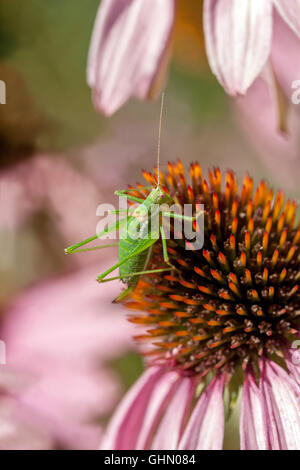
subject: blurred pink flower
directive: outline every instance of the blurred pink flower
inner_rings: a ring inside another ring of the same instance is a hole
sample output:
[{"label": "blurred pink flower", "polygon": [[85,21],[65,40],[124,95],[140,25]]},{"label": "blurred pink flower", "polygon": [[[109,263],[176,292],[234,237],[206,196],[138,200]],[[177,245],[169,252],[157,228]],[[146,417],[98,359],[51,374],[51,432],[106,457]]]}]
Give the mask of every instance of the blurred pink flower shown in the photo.
[{"label": "blurred pink flower", "polygon": [[[162,367],[151,367],[141,377],[125,397],[114,414],[101,444],[101,449],[114,450],[151,449],[168,450],[172,449],[191,450],[222,450],[224,430],[223,394],[226,374],[218,374],[195,401],[198,382],[195,378],[181,376]],[[251,370],[245,371],[240,422],[241,449],[255,450],[286,449],[299,449],[300,443],[299,386],[296,381],[297,375],[289,375],[279,366],[268,359],[260,360],[260,368],[261,378],[258,386]]]},{"label": "blurred pink flower", "polygon": [[[75,237],[81,237],[91,230],[95,230],[96,216],[96,208],[99,203],[99,192],[95,184],[90,177],[74,168],[62,156],[47,154],[37,154],[30,159],[1,172],[0,177],[0,230],[5,228],[16,229],[33,213],[42,208],[48,211],[56,220],[58,228],[67,241],[74,238],[74,230],[76,230]],[[78,224],[78,220],[84,220],[84,224]]]},{"label": "blurred pink flower", "polygon": [[[117,379],[106,367],[106,362],[128,350],[131,327],[127,323],[121,307],[111,304],[111,300],[118,293],[118,286],[112,282],[104,289],[100,289],[96,282],[91,282],[102,268],[98,266],[37,285],[21,294],[3,314],[1,326],[1,338],[6,342],[7,354],[7,365],[0,366],[0,376],[6,384],[6,401],[12,404],[7,421],[11,423],[7,428],[2,442],[0,429],[0,447],[31,447],[38,440],[37,447],[43,442],[46,447],[76,448],[96,448],[101,434],[100,418],[111,410],[120,392]],[[7,378],[8,370],[21,375],[24,385],[17,388]],[[17,434],[26,428],[31,429],[34,439],[28,441],[19,439]],[[0,416],[4,407],[1,396],[0,403]]]},{"label": "blurred pink flower", "polygon": [[[51,440],[44,434],[42,430],[38,430],[31,426],[26,424],[19,419],[16,410],[17,403],[15,395],[16,391],[21,391],[20,382],[24,388],[22,373],[20,379],[19,374],[10,372],[9,380],[7,382],[7,370],[4,370],[3,366],[0,366],[0,435],[0,450],[37,449],[41,450],[53,447],[52,446]],[[15,389],[16,384],[19,386]]]}]

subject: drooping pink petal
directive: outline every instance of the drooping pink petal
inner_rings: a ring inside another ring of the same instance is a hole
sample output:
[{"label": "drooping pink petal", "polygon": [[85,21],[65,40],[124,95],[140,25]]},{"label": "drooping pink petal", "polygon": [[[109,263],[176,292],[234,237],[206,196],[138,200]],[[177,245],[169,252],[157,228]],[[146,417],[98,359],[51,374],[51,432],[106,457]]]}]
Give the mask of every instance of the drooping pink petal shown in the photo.
[{"label": "drooping pink petal", "polygon": [[161,450],[177,450],[179,442],[188,410],[195,391],[196,383],[193,379],[187,378],[183,378],[177,389],[157,430],[152,445],[152,449]]},{"label": "drooping pink petal", "polygon": [[297,106],[293,107],[288,117],[288,123],[289,135],[287,137],[278,132],[278,116],[276,106],[272,97],[269,86],[263,78],[259,77],[250,88],[245,96],[235,100],[234,105],[237,111],[237,122],[243,128],[246,135],[250,140],[258,155],[265,164],[272,177],[278,184],[285,185],[291,190],[295,190],[299,187],[298,178],[298,158],[299,120],[297,114]]},{"label": "drooping pink petal", "polygon": [[300,353],[299,349],[295,349],[293,350],[289,350],[286,354],[285,358],[289,371],[291,374],[293,378],[298,384],[300,387]]},{"label": "drooping pink petal", "polygon": [[280,366],[266,359],[260,361],[261,379],[260,384],[263,400],[263,409],[268,437],[268,448],[272,450],[296,450],[300,448],[300,390],[299,386]]},{"label": "drooping pink petal", "polygon": [[300,388],[300,333],[298,333],[298,337],[299,339],[294,340],[291,345],[291,347],[286,349],[285,352],[285,357],[286,363],[290,373],[299,386]]},{"label": "drooping pink petal", "polygon": [[[273,23],[273,33],[270,59],[267,67],[273,72],[268,74],[264,73],[257,79],[249,89],[245,97],[240,98],[237,104],[245,119],[239,119],[261,156],[266,160],[275,179],[291,188],[298,188],[297,169],[295,170],[298,160],[299,125],[300,111],[298,106],[292,102],[293,95],[297,95],[297,90],[291,87],[300,73],[300,63],[298,59],[300,45],[300,41],[274,8]],[[266,66],[263,71],[267,70]]]},{"label": "drooping pink petal", "polygon": [[218,450],[222,449],[224,432],[224,416],[223,399],[224,375],[214,378],[210,384],[202,394],[199,399],[191,416],[179,445],[179,449],[184,450]]},{"label": "drooping pink petal", "polygon": [[266,450],[268,447],[267,436],[262,407],[262,401],[261,392],[256,383],[255,378],[252,372],[248,371],[246,374],[245,381],[243,387],[240,422],[240,430],[241,450]]},{"label": "drooping pink petal", "polygon": [[299,56],[300,40],[289,27],[276,10],[274,10],[273,21],[273,33],[271,53],[271,59],[275,73],[282,87],[288,98],[292,106],[291,95],[293,91],[292,86],[292,82],[299,78],[300,74],[300,65]]},{"label": "drooping pink petal", "polygon": [[270,53],[272,34],[272,0],[249,0],[205,0],[203,17],[207,56],[212,70],[226,91],[232,95],[244,94],[261,71],[267,60]]},{"label": "drooping pink petal", "polygon": [[98,9],[93,28],[89,51],[87,69],[87,81],[90,86],[94,87],[96,82],[98,58],[98,53],[101,46],[100,41],[104,41],[106,37],[108,37],[110,33],[110,29],[114,24],[120,15],[122,15],[130,3],[130,1],[118,0],[114,1],[108,0],[103,0]]},{"label": "drooping pink petal", "polygon": [[262,72],[261,77],[264,79],[268,86],[270,95],[274,109],[276,112],[275,118],[277,118],[277,127],[276,131],[283,137],[287,137],[288,131],[288,120],[289,114],[290,102],[289,98],[287,98],[275,72],[272,62],[268,61]]},{"label": "drooping pink petal", "polygon": [[117,409],[109,425],[105,436],[101,444],[101,449],[112,450],[132,450],[144,448],[147,444],[158,418],[165,404],[168,396],[178,378],[177,374],[172,372],[166,373],[164,368],[152,367],[146,371],[129,391]]},{"label": "drooping pink petal", "polygon": [[90,49],[87,72],[88,83],[93,89],[95,106],[106,115],[111,115],[132,96],[137,96],[143,100],[147,97],[163,63],[169,45],[171,32],[173,27],[175,14],[175,0],[114,0],[103,0],[99,9],[94,28]]},{"label": "drooping pink petal", "polygon": [[273,0],[275,5],[283,19],[284,19],[297,36],[300,37],[300,0]]}]

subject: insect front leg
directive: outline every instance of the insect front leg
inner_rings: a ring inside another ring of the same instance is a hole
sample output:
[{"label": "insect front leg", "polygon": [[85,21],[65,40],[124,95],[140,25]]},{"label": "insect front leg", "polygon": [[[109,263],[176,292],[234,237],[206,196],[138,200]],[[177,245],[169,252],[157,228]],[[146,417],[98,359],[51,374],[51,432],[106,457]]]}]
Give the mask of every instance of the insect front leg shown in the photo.
[{"label": "insect front leg", "polygon": [[116,247],[118,246],[118,242],[116,243],[114,243],[97,246],[93,247],[83,248],[75,249],[71,252],[67,252],[72,254],[74,253],[85,252],[97,250],[106,248],[111,247]]},{"label": "insect front leg", "polygon": [[[127,275],[128,278],[139,276],[147,274],[152,274],[162,272],[169,271],[174,268],[170,266],[171,267],[165,268],[161,268],[150,270],[148,270],[137,272],[132,273]],[[104,279],[98,282],[102,283],[109,282],[114,280],[121,279],[121,276],[115,276],[108,279]]]},{"label": "insect front leg", "polygon": [[116,210],[113,210],[109,211],[109,214],[121,214],[128,213],[126,214],[130,215],[129,213],[129,209],[120,209]]},{"label": "insect front leg", "polygon": [[148,190],[153,189],[154,186],[153,185],[151,186],[142,186],[134,188],[130,188],[124,191],[128,192],[133,191],[138,191],[144,189]]},{"label": "insect front leg", "polygon": [[103,236],[108,233],[110,233],[115,230],[118,230],[124,226],[127,222],[128,218],[124,218],[124,219],[119,220],[113,224],[107,227],[103,231],[88,238],[65,249],[65,253],[68,254],[72,253],[77,252],[78,249],[87,244],[95,240],[99,239]]},{"label": "insect front leg", "polygon": [[[107,276],[109,274],[119,267],[123,264],[122,262],[118,262],[110,268],[105,271],[97,277],[97,280],[99,283],[108,282],[117,278],[120,278],[120,276],[114,277],[109,279],[105,279]],[[123,262],[128,261],[124,259]]]},{"label": "insect front leg", "polygon": [[126,190],[116,190],[114,194],[120,197],[125,197],[129,200],[135,202],[139,202],[137,203],[142,204],[144,201],[144,199],[138,198],[127,194]]}]

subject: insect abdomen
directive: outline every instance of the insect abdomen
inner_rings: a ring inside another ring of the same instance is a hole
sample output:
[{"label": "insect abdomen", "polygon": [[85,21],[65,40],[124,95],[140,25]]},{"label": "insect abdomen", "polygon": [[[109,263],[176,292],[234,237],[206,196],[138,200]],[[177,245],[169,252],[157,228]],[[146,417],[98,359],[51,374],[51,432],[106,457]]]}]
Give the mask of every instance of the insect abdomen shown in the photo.
[{"label": "insect abdomen", "polygon": [[[128,277],[132,273],[143,271],[148,263],[148,257],[150,248],[146,250],[137,255],[133,256],[123,264],[119,267],[120,274],[122,281],[133,287],[137,284],[138,280],[138,276]],[[136,245],[136,241],[132,240],[128,237],[129,238],[121,238],[119,242],[119,251],[118,249],[119,260],[123,259],[128,256],[132,252]]]}]

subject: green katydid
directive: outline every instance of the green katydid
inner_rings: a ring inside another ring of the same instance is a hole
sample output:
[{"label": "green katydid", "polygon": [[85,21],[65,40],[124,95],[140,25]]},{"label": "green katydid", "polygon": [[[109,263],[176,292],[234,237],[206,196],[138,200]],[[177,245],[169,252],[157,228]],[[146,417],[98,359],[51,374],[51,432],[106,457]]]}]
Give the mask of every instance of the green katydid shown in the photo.
[{"label": "green katydid", "polygon": [[[173,199],[169,194],[165,192],[160,184],[159,177],[160,141],[164,95],[162,95],[159,125],[158,148],[157,156],[158,162],[158,173],[157,186],[151,190],[146,199],[138,198],[130,194],[130,190],[122,190],[114,192],[118,196],[124,197],[128,200],[139,204],[131,214],[109,226],[102,232],[72,246],[68,247],[65,251],[67,253],[74,253],[82,251],[105,248],[109,246],[118,246],[118,262],[98,276],[97,280],[101,283],[117,279],[121,279],[128,286],[115,301],[123,300],[136,286],[141,275],[166,271],[170,271],[173,267],[169,261],[166,238],[161,216],[165,216],[192,221],[196,218],[173,213],[163,210],[163,205],[170,205],[174,203]],[[106,234],[119,229],[121,233],[120,239],[118,243],[89,248],[80,248],[88,243],[102,237]],[[163,256],[166,266],[157,269],[147,270],[152,255],[154,244],[161,239],[163,251]],[[158,216],[158,222],[157,227],[149,229],[153,216]],[[119,275],[106,279],[109,274],[119,267]]]}]

